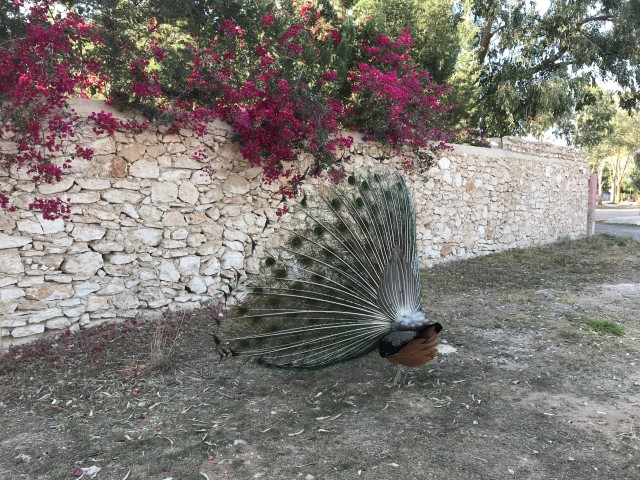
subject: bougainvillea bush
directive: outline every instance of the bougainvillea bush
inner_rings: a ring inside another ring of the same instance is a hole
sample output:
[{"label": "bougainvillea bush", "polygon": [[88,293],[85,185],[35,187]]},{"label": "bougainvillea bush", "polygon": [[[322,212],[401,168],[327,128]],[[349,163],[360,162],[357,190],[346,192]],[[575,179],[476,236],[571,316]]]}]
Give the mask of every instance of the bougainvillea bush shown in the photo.
[{"label": "bougainvillea bush", "polygon": [[[283,0],[243,27],[232,19],[216,15],[217,2],[211,2],[213,27],[197,31],[150,17],[119,34],[100,30],[99,16],[85,18],[52,0],[23,4],[22,0],[13,0],[14,16],[22,16],[24,29],[0,44],[0,99],[3,136],[18,139],[18,152],[1,152],[5,170],[24,168],[35,182],[56,182],[74,160],[90,160],[94,153],[71,142],[79,119],[67,103],[72,96],[99,97],[110,103],[134,107],[156,121],[165,122],[171,130],[187,127],[203,135],[211,119],[218,118],[232,125],[241,153],[251,166],[263,166],[264,182],[280,181],[283,195],[294,196],[305,179],[325,174],[335,182],[344,176],[339,155],[353,140],[340,132],[347,128],[399,149],[407,147],[418,153],[416,167],[425,168],[433,153],[452,137],[443,126],[452,107],[447,100],[449,86],[434,84],[427,72],[419,70],[411,57],[412,36],[406,31],[396,40],[377,33],[370,24],[356,25],[352,19],[339,17],[328,1]],[[97,133],[111,133],[120,128],[142,129],[147,125],[126,124],[98,111],[89,117]],[[63,199],[36,200],[30,208],[42,210],[46,218],[69,215]],[[7,192],[0,194],[0,207],[10,208]],[[109,43],[101,38],[109,33]]]}]

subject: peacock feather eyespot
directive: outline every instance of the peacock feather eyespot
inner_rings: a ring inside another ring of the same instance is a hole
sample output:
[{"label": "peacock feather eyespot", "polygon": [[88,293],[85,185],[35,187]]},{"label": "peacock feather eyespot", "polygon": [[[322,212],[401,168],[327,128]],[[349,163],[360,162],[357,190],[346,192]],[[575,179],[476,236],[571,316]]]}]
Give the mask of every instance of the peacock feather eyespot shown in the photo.
[{"label": "peacock feather eyespot", "polygon": [[366,191],[370,189],[369,184],[367,181],[362,181],[360,184],[360,188],[362,191]]},{"label": "peacock feather eyespot", "polygon": [[311,281],[314,283],[321,283],[325,280],[324,279],[321,275],[314,273],[311,277]]},{"label": "peacock feather eyespot", "polygon": [[363,208],[365,204],[363,199],[361,197],[357,197],[355,201],[355,205],[358,209],[362,209]]},{"label": "peacock feather eyespot", "polygon": [[379,173],[375,173],[373,176],[373,177],[377,182],[381,182],[382,178],[382,177]]},{"label": "peacock feather eyespot", "polygon": [[287,270],[284,268],[279,268],[274,271],[274,277],[277,279],[283,279],[287,278],[288,274]]},{"label": "peacock feather eyespot", "polygon": [[355,185],[356,183],[356,179],[354,175],[349,175],[347,180],[350,185]]},{"label": "peacock feather eyespot", "polygon": [[313,232],[316,236],[321,237],[323,236],[325,232],[325,228],[321,225],[318,224],[313,227]]},{"label": "peacock feather eyespot", "polygon": [[254,287],[252,291],[254,293],[260,294],[264,293],[264,289],[261,287]]},{"label": "peacock feather eyespot", "polygon": [[330,203],[333,209],[338,210],[341,208],[342,204],[341,200],[337,198],[333,198]]},{"label": "peacock feather eyespot", "polygon": [[240,306],[239,306],[237,310],[238,314],[242,315],[246,315],[247,314],[249,310],[247,306],[242,305]]},{"label": "peacock feather eyespot", "polygon": [[389,190],[385,190],[384,193],[385,198],[389,201],[392,200],[393,196],[392,192]]},{"label": "peacock feather eyespot", "polygon": [[303,240],[300,236],[296,235],[292,237],[289,242],[290,246],[294,248],[300,248],[303,244]]},{"label": "peacock feather eyespot", "polygon": [[339,232],[343,234],[348,232],[349,230],[349,229],[345,223],[341,221],[340,221],[336,223],[336,228],[338,231]]},{"label": "peacock feather eyespot", "polygon": [[265,259],[265,265],[268,267],[273,267],[277,262],[275,258],[270,256]]}]

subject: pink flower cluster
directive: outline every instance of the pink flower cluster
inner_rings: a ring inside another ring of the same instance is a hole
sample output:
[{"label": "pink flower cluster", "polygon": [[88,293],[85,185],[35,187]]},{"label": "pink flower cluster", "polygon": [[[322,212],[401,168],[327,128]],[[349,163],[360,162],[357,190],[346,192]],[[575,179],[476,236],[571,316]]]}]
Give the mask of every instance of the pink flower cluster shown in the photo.
[{"label": "pink flower cluster", "polygon": [[[53,1],[45,0],[30,4],[25,25],[26,31],[25,36],[12,39],[0,47],[0,101],[4,106],[0,111],[0,124],[3,133],[17,137],[17,153],[0,152],[0,166],[5,169],[22,168],[37,183],[50,183],[60,181],[65,170],[69,169],[75,159],[91,160],[94,153],[91,149],[74,144],[75,130],[80,118],[68,105],[68,97],[87,94],[88,89],[98,93],[104,91],[107,78],[101,75],[98,60],[86,56],[86,50],[103,42],[94,27],[74,13],[58,13]],[[41,211],[46,219],[68,218],[71,208],[60,198],[50,199],[36,199],[28,208]],[[98,130],[104,130],[106,118],[98,112],[94,118]],[[0,208],[12,208],[6,194],[0,192]],[[124,123],[119,126],[137,128],[144,126]],[[14,2],[13,6],[17,13],[23,2]]]}]

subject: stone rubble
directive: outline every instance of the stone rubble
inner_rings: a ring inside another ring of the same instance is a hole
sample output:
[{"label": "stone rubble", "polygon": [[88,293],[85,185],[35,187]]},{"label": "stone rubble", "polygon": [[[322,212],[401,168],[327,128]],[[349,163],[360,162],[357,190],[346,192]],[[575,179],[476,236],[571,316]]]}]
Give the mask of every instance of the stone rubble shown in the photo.
[{"label": "stone rubble", "polygon": [[[198,307],[229,292],[228,284],[241,285],[248,275],[257,274],[265,247],[276,240],[279,224],[297,221],[295,201],[290,202],[294,212],[280,219],[274,214],[282,199],[277,185],[262,185],[260,168],[249,168],[232,139],[228,125],[213,123],[210,134],[200,138],[185,130],[169,135],[161,126],[138,135],[127,132],[97,136],[89,129],[82,130],[77,141],[96,150],[93,162],[77,162],[62,182],[36,186],[22,175],[2,176],[0,188],[18,209],[14,212],[0,211],[0,336],[3,348],[33,340],[46,333],[81,328],[135,316],[158,318],[163,309],[179,310]],[[500,139],[511,150],[460,146],[444,153],[425,174],[408,173],[406,177],[417,205],[419,254],[424,268],[445,261],[586,235],[588,168],[582,151],[518,139]],[[399,165],[403,159],[386,147],[363,141],[356,134],[354,145],[346,155],[348,171],[381,163]],[[41,197],[69,197],[73,212],[69,221],[48,221],[25,207],[36,193]],[[206,163],[193,160],[195,151],[204,151]],[[11,152],[12,142],[3,141],[3,151]],[[214,170],[212,177],[204,169],[206,164]]]}]

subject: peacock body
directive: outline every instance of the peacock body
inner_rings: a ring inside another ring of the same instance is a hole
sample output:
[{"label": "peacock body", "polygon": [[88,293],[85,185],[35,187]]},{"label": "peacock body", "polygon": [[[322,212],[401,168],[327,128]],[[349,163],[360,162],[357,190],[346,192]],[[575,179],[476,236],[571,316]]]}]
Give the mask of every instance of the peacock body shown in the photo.
[{"label": "peacock body", "polygon": [[440,324],[429,322],[421,308],[421,291],[416,239],[416,217],[411,195],[401,174],[395,172],[367,172],[359,176],[350,176],[346,186],[328,186],[321,188],[313,198],[303,197],[300,207],[305,217],[304,228],[287,227],[284,243],[271,251],[264,261],[261,273],[248,287],[246,296],[236,309],[231,323],[239,335],[228,342],[228,352],[252,357],[261,363],[281,367],[320,367],[355,358],[377,348],[380,355],[395,363],[411,366],[423,365],[437,354],[437,334],[441,328]]}]

